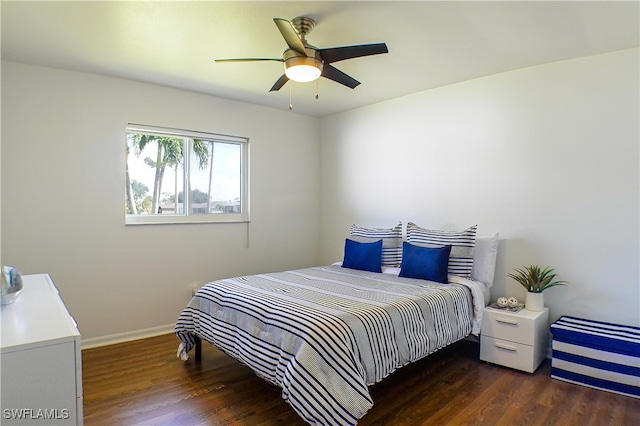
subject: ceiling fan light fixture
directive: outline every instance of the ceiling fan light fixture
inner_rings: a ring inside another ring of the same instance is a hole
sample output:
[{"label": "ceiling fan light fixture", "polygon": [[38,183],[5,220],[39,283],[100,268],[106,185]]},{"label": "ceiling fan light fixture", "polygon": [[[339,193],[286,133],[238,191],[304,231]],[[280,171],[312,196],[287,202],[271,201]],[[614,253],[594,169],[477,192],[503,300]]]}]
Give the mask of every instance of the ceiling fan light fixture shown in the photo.
[{"label": "ceiling fan light fixture", "polygon": [[323,63],[322,61],[314,57],[307,57],[297,56],[286,59],[284,63],[285,73],[289,79],[298,82],[310,82],[316,80],[321,76]]}]

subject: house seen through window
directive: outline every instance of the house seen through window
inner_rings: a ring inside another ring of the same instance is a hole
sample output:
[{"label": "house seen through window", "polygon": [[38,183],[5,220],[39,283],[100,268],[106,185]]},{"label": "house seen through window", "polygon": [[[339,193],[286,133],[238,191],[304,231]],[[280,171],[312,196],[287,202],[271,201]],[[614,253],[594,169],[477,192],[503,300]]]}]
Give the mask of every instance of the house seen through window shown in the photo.
[{"label": "house seen through window", "polygon": [[207,133],[129,124],[127,128],[126,153],[126,191],[125,202],[126,224],[204,222],[248,222],[248,140],[244,138]]}]

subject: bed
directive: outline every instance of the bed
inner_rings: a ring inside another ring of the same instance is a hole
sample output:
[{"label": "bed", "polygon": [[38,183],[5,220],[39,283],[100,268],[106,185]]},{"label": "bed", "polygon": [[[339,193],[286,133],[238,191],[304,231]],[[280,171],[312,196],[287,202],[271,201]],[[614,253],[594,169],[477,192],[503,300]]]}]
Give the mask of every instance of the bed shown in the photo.
[{"label": "bed", "polygon": [[280,272],[237,277],[210,282],[200,289],[181,313],[175,327],[180,343],[178,354],[183,360],[188,359],[188,352],[202,340],[214,345],[228,355],[247,365],[261,378],[282,388],[282,398],[308,423],[326,425],[354,425],[374,405],[367,387],[380,381],[397,369],[470,335],[479,333],[482,310],[489,300],[489,286],[471,277],[447,275],[447,284],[403,276],[402,267],[382,265],[379,272],[349,268],[342,263],[328,265]]}]

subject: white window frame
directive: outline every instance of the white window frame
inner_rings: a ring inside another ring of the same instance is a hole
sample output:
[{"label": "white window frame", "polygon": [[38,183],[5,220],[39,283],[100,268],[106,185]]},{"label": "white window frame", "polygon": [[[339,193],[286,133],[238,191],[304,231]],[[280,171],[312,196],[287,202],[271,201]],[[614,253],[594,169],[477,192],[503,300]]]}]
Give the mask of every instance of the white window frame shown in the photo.
[{"label": "white window frame", "polygon": [[[245,223],[250,222],[249,209],[249,138],[194,131],[128,123],[125,134],[133,133],[156,134],[160,136],[200,139],[209,141],[236,144],[241,147],[241,174],[240,191],[241,213],[225,213],[221,214],[207,213],[190,214],[185,207],[185,214],[125,214],[125,225],[167,224],[202,223]],[[185,183],[186,185],[190,164],[190,146],[185,153],[184,160]],[[187,188],[183,191],[184,197],[188,197],[188,192]]]}]

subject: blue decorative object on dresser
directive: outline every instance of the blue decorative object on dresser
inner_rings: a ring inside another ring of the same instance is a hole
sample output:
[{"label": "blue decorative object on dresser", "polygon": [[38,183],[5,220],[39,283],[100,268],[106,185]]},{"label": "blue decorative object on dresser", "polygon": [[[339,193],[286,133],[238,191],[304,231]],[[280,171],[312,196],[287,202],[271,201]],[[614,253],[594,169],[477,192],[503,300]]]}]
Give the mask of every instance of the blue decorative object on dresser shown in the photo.
[{"label": "blue decorative object on dresser", "polygon": [[550,326],[553,337],[552,346],[553,351],[551,377],[556,379],[634,397],[640,399],[640,328],[631,326],[620,325],[566,316],[562,316]]},{"label": "blue decorative object on dresser", "polygon": [[12,304],[22,291],[23,286],[21,273],[15,268],[11,266],[3,266],[1,269],[1,305]]}]

